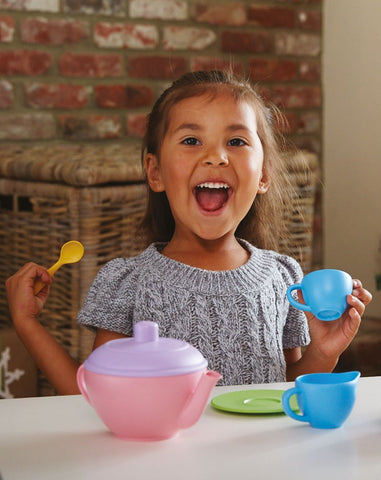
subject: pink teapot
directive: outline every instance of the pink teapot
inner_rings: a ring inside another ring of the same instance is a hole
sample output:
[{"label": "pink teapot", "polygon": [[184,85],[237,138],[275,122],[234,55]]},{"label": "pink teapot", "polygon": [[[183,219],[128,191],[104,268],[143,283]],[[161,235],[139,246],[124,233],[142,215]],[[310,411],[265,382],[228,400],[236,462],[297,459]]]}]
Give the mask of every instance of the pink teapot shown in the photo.
[{"label": "pink teapot", "polygon": [[77,381],[81,392],[108,428],[118,437],[126,439],[147,441],[167,439],[177,434],[180,430],[191,426],[197,422],[206,407],[211,391],[221,377],[219,373],[207,369],[207,361],[198,350],[187,343],[176,339],[159,337],[157,323],[149,321],[142,321],[134,324],[134,337],[110,341],[94,350],[80,367],[77,373]]}]

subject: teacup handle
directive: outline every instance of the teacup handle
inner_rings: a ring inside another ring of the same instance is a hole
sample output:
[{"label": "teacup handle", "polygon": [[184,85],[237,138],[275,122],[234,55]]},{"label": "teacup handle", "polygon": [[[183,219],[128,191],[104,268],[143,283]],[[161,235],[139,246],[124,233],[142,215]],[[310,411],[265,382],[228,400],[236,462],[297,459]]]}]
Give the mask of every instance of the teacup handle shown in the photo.
[{"label": "teacup handle", "polygon": [[78,370],[77,371],[77,383],[80,390],[82,394],[88,403],[91,405],[91,402],[88,393],[84,377],[84,364],[81,364]]},{"label": "teacup handle", "polygon": [[301,303],[295,300],[293,296],[291,294],[293,291],[298,289],[302,290],[302,285],[300,284],[296,284],[289,286],[286,293],[287,294],[287,298],[290,304],[296,308],[304,311],[311,312],[311,307],[307,305]]},{"label": "teacup handle", "polygon": [[306,415],[300,415],[294,412],[290,406],[290,398],[300,392],[297,388],[294,387],[285,391],[282,396],[282,405],[284,410],[287,415],[294,419],[298,421],[307,422],[309,421]]}]

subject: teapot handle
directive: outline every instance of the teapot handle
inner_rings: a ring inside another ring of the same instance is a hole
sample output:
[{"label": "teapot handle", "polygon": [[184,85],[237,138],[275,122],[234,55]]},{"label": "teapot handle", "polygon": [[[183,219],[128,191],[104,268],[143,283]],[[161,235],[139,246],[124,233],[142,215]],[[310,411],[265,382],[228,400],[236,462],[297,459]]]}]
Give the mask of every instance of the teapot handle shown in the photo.
[{"label": "teapot handle", "polygon": [[85,398],[87,402],[91,405],[91,402],[88,393],[85,381],[84,374],[85,374],[84,363],[83,365],[82,363],[77,371],[77,375],[76,377],[78,386],[82,394]]}]

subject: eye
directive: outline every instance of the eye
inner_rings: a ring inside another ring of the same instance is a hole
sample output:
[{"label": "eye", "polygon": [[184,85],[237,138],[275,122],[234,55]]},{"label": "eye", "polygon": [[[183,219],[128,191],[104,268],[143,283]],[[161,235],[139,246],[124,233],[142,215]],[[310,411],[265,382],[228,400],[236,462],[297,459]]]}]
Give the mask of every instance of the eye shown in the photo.
[{"label": "eye", "polygon": [[193,137],[187,137],[180,143],[191,146],[200,144],[199,140],[197,138]]},{"label": "eye", "polygon": [[247,142],[244,140],[240,138],[232,138],[228,143],[229,147],[230,146],[236,147],[243,146],[247,145]]}]

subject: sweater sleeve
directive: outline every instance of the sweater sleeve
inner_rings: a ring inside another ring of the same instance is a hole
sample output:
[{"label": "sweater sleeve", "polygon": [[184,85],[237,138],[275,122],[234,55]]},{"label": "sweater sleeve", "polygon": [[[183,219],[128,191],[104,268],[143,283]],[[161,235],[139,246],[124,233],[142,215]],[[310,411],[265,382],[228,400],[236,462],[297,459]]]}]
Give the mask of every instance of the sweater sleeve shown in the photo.
[{"label": "sweater sleeve", "polygon": [[93,283],[90,288],[86,299],[78,315],[78,322],[88,327],[93,330],[100,328],[128,335],[132,335],[132,324],[133,306],[136,295],[136,287],[134,262],[134,258],[130,259],[124,258],[118,258],[109,262],[102,267],[95,278]]},{"label": "sweater sleeve", "polygon": [[[304,312],[290,305],[286,297],[286,300],[288,307],[288,312],[283,331],[283,349],[291,349],[296,347],[309,345],[310,339],[307,319]],[[285,285],[286,291],[289,286],[296,283],[300,283],[303,277],[303,273],[301,268],[297,261],[290,257],[282,255],[279,259],[281,266],[281,270]]]}]

